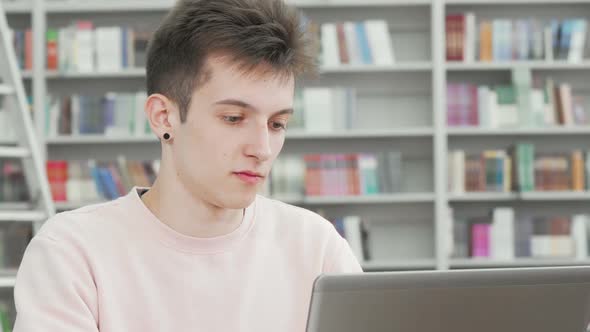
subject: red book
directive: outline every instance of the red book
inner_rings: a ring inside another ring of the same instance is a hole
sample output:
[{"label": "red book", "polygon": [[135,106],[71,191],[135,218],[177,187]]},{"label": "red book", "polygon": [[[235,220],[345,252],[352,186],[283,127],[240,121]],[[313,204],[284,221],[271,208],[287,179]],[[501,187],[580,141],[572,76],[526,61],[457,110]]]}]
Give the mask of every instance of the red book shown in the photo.
[{"label": "red book", "polygon": [[25,33],[25,70],[32,70],[33,64],[33,44],[32,31],[31,29],[27,29]]},{"label": "red book", "polygon": [[52,70],[58,70],[58,35],[56,29],[48,29],[47,32],[47,69]]}]

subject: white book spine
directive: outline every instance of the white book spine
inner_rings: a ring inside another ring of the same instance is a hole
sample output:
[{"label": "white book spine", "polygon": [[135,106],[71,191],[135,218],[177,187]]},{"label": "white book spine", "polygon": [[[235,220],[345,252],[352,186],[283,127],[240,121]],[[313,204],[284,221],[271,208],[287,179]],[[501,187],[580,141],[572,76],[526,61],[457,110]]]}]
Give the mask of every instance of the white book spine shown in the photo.
[{"label": "white book spine", "polygon": [[321,33],[322,55],[322,65],[330,67],[336,67],[341,65],[339,54],[338,39],[336,25],[333,23],[326,23],[321,25]]},{"label": "white book spine", "polygon": [[387,22],[383,20],[367,20],[365,23],[366,30],[370,48],[376,65],[393,65],[395,61],[394,50],[391,37],[389,31]]},{"label": "white book spine", "polygon": [[304,108],[304,122],[307,131],[314,132],[331,132],[334,130],[333,125],[334,125],[333,114],[334,113],[332,99],[332,92],[330,88],[307,88],[303,90]]},{"label": "white book spine", "polygon": [[475,51],[476,45],[475,41],[476,37],[476,18],[474,12],[469,12],[465,14],[466,29],[464,36],[464,46],[463,50],[464,54],[464,61],[469,63],[475,61]]},{"label": "white book spine", "polygon": [[493,212],[493,221],[491,229],[491,255],[493,259],[500,260],[513,260],[515,256],[514,239],[514,210],[511,208],[496,208]]},{"label": "white book spine", "polygon": [[544,28],[544,48],[545,60],[548,61],[554,61],[553,42],[552,29],[550,26]]},{"label": "white book spine", "polygon": [[588,217],[585,215],[576,215],[572,217],[572,236],[575,246],[575,258],[578,260],[586,260],[588,257]]},{"label": "white book spine", "polygon": [[344,226],[345,236],[353,253],[356,257],[359,262],[363,262],[365,259],[363,252],[362,231],[362,224],[359,216],[348,216],[343,219]]}]

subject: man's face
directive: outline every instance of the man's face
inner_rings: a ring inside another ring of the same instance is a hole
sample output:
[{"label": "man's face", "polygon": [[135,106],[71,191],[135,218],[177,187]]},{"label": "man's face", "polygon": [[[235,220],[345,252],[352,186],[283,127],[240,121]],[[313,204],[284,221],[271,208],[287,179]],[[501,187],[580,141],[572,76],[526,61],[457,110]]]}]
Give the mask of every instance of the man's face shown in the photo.
[{"label": "man's face", "polygon": [[294,78],[285,79],[268,74],[263,71],[248,75],[243,74],[233,65],[222,58],[210,58],[205,66],[210,72],[209,80],[193,93],[185,124],[181,125],[174,138],[173,156],[178,178],[195,197],[218,207],[238,209],[246,207],[253,201],[258,190],[267,179],[273,163],[283,146],[286,126],[293,108]]}]

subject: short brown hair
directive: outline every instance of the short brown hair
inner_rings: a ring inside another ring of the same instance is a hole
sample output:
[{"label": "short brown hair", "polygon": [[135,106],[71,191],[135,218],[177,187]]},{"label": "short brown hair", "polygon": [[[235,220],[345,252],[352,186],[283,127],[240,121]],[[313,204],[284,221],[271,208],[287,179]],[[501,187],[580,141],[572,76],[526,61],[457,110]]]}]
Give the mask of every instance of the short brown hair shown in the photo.
[{"label": "short brown hair", "polygon": [[185,122],[193,91],[208,80],[210,75],[204,67],[207,57],[215,53],[224,53],[245,73],[250,72],[262,65],[267,65],[274,74],[287,77],[316,72],[316,58],[312,40],[303,27],[301,16],[296,9],[287,5],[281,0],[179,0],[163,21],[150,42],[147,58],[147,94],[162,93],[179,105],[181,121]]}]

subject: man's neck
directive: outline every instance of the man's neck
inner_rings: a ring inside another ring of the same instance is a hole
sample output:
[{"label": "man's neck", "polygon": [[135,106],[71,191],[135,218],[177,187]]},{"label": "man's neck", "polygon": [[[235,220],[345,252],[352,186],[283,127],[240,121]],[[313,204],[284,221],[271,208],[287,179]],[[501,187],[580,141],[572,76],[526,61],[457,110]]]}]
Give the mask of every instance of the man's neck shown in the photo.
[{"label": "man's neck", "polygon": [[188,236],[202,238],[208,238],[220,236],[230,233],[239,227],[242,221],[244,214],[244,210],[227,209],[215,206],[197,198],[193,195],[180,183],[166,179],[165,175],[162,171],[154,184],[141,198],[144,203],[151,212],[162,222],[181,234]]}]

